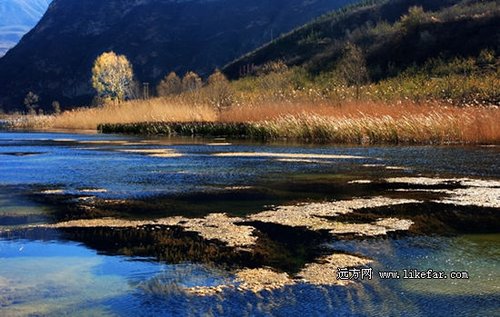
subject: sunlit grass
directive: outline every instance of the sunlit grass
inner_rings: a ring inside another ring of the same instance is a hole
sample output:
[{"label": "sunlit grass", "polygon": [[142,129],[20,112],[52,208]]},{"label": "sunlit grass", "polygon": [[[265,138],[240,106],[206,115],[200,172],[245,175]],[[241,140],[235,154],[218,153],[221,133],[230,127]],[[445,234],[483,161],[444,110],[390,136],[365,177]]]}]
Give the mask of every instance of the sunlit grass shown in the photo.
[{"label": "sunlit grass", "polygon": [[263,140],[278,140],[283,139],[325,143],[377,144],[383,143],[396,144],[439,144],[462,143],[498,143],[500,139],[500,128],[497,123],[500,119],[500,109],[492,107],[457,107],[434,105],[421,105],[408,102],[404,104],[388,105],[377,103],[352,103],[340,106],[293,105],[289,108],[274,106],[247,107],[235,108],[223,113],[216,121],[196,122],[181,122],[155,121],[126,124],[104,125],[100,127],[103,132],[113,132],[139,134],[221,136],[236,138],[247,138]]}]

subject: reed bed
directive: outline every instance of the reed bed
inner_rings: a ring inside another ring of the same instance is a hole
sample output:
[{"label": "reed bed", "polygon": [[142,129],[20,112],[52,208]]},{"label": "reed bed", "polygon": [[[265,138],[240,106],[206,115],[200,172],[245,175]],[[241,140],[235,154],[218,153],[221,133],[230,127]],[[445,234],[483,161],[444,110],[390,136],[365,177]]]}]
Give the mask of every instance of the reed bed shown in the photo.
[{"label": "reed bed", "polygon": [[153,98],[155,99],[130,101],[117,104],[110,104],[97,108],[81,108],[51,116],[20,116],[7,120],[5,124],[8,128],[25,129],[57,129],[98,130],[104,133],[121,133],[171,135],[224,136],[230,138],[245,138],[261,140],[294,140],[304,142],[366,144],[500,144],[500,108],[496,106],[452,106],[445,102],[434,101],[418,102],[408,100],[391,102],[354,100],[347,100],[340,103],[326,100],[313,101],[305,99],[264,101],[243,103],[221,110],[202,102],[190,102],[181,98]]},{"label": "reed bed", "polygon": [[94,108],[79,108],[71,111],[67,111],[58,116],[54,116],[47,124],[47,128],[60,129],[90,129],[95,130],[99,124],[114,123],[153,122],[157,122],[214,121],[217,119],[217,112],[208,106],[201,105],[193,106],[182,103],[173,103],[166,99],[162,98],[155,98],[147,100],[137,100],[125,102],[117,104],[108,104],[102,107]]},{"label": "reed bed", "polygon": [[264,120],[256,120],[258,115],[250,113],[253,120],[241,121],[230,121],[236,117],[226,114],[224,120],[213,122],[144,122],[128,124],[104,124],[99,126],[99,130],[104,133],[158,134],[165,135],[204,136],[221,136],[231,138],[245,138],[268,141],[273,140],[294,140],[303,142],[322,143],[377,144],[455,144],[500,143],[500,128],[497,123],[500,119],[500,110],[496,108],[477,108],[435,107],[411,105],[406,109],[402,106],[385,106],[378,104],[369,109],[367,105],[357,108],[353,105],[333,109],[321,108],[317,111],[284,114],[279,111],[258,112],[261,116],[268,117]]}]

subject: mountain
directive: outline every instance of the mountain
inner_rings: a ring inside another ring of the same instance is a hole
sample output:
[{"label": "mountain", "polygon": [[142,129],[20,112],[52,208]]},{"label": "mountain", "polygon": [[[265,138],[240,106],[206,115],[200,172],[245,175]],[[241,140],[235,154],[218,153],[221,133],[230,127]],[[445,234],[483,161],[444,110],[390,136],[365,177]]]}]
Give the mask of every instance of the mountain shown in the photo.
[{"label": "mountain", "polygon": [[46,108],[55,99],[65,107],[88,104],[94,94],[90,84],[92,63],[99,54],[110,50],[126,55],[131,60],[138,81],[156,84],[169,70],[182,74],[190,69],[205,75],[247,52],[256,48],[275,37],[327,12],[354,1],[352,0],[134,0],[54,0],[38,25],[23,38],[20,43],[0,59],[0,106],[7,110],[22,109],[22,100],[29,90],[41,96],[41,105]]},{"label": "mountain", "polygon": [[[392,76],[411,66],[421,65],[434,58],[450,59],[456,57],[477,56],[482,49],[491,49],[498,55],[500,51],[500,8],[497,0],[370,0],[355,4],[319,18],[241,57],[225,66],[223,70],[230,78],[238,78],[241,68],[250,65],[263,65],[271,61],[281,60],[290,66],[302,66],[312,74],[333,70],[347,43],[352,42],[363,49],[372,80],[377,80]],[[416,9],[413,16],[402,22],[402,16],[407,15],[411,7],[421,7],[422,11]]]},{"label": "mountain", "polygon": [[36,25],[49,6],[51,0],[2,0],[0,3],[0,57],[4,55],[8,50],[18,43],[21,38],[25,34]]}]

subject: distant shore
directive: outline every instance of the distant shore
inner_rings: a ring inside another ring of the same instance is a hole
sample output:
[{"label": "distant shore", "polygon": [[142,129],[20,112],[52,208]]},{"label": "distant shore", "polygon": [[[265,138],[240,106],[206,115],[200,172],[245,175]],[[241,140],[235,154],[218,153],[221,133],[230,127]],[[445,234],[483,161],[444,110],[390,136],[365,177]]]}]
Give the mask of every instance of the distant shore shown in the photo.
[{"label": "distant shore", "polygon": [[257,107],[237,107],[218,113],[208,107],[181,105],[175,105],[162,98],[129,102],[97,108],[85,108],[64,112],[58,115],[30,116],[9,116],[3,118],[0,128],[13,130],[88,131],[142,135],[217,137],[263,141],[288,141],[324,144],[430,144],[434,145],[455,144],[500,144],[500,108],[494,106],[484,107],[460,107],[413,103],[409,102],[393,105],[378,103],[347,103],[341,106],[321,105],[268,105]]}]

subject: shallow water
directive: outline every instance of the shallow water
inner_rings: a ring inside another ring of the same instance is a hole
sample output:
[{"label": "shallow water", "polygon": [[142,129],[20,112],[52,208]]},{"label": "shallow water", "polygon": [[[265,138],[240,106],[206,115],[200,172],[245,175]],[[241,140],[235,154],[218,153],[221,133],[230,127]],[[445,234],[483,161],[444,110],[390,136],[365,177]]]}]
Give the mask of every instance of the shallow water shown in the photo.
[{"label": "shallow water", "polygon": [[[487,232],[466,233],[454,226],[445,230],[440,222],[432,232],[360,238],[333,236],[302,229],[259,224],[258,229],[269,250],[265,258],[250,257],[245,253],[233,254],[233,250],[215,241],[206,241],[195,233],[184,233],[178,229],[149,227],[140,230],[104,228],[98,229],[40,229],[33,226],[74,219],[110,217],[129,219],[152,219],[174,216],[202,217],[215,212],[244,217],[277,206],[304,202],[347,199],[380,195],[411,195],[389,191],[387,187],[351,182],[403,176],[464,177],[499,180],[500,173],[497,147],[364,147],[307,146],[292,144],[260,144],[220,141],[185,138],[151,139],[108,135],[44,133],[0,133],[0,315],[150,315],[155,314],[187,316],[205,314],[233,316],[238,315],[368,315],[445,316],[495,315],[498,311],[500,276],[498,244],[500,240],[498,226],[489,226]],[[371,259],[373,271],[412,269],[468,272],[470,278],[457,280],[411,280],[407,279],[359,281],[347,286],[299,283],[257,293],[230,288],[212,296],[197,296],[185,291],[191,287],[215,286],[235,282],[234,267],[267,266],[295,275],[305,264],[334,251],[360,255]],[[484,212],[498,221],[498,208],[489,208]],[[409,213],[414,206],[407,205],[393,211]]]}]

